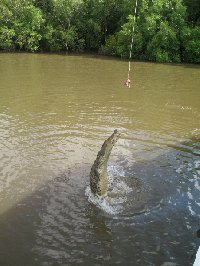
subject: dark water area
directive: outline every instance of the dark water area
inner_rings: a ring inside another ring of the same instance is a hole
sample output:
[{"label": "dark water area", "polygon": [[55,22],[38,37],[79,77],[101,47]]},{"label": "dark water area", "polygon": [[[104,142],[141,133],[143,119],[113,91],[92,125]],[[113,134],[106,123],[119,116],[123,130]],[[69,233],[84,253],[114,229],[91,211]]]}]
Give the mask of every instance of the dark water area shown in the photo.
[{"label": "dark water area", "polygon": [[[126,78],[128,66],[127,62],[104,57],[26,54],[0,54],[0,265],[11,266],[42,265],[135,265],[184,266],[193,265],[196,252],[200,244],[197,232],[200,228],[200,65],[188,65],[158,64],[138,62],[133,63],[131,76],[132,86],[130,90],[122,85]],[[90,169],[103,142],[116,128],[121,132],[121,136],[113,150],[108,166],[110,187],[108,197],[103,199],[94,199],[89,190],[89,177]]]}]

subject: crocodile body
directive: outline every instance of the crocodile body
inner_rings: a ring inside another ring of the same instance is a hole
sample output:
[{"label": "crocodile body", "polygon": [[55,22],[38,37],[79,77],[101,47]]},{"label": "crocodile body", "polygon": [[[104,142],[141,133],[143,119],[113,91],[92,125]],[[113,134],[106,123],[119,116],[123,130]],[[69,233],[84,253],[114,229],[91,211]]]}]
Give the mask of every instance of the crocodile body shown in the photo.
[{"label": "crocodile body", "polygon": [[91,169],[90,176],[90,187],[92,192],[96,195],[102,196],[106,196],[107,195],[108,185],[108,179],[107,166],[109,157],[111,153],[113,147],[117,141],[120,135],[118,131],[116,129],[114,132],[103,144],[100,151],[99,151],[96,159]]}]

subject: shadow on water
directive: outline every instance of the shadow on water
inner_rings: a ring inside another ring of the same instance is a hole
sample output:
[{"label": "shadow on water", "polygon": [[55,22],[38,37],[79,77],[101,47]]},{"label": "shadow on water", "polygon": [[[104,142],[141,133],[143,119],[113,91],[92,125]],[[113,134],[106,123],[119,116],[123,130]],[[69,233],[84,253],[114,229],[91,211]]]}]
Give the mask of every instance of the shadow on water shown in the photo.
[{"label": "shadow on water", "polygon": [[64,174],[60,177],[46,183],[46,184],[1,215],[0,222],[0,234],[1,238],[0,245],[0,265],[73,265],[93,265],[101,261],[110,260],[112,235],[111,230],[106,224],[106,218],[100,214],[99,210],[90,204],[85,196],[85,181],[83,184],[79,178],[88,178],[86,173],[83,173],[85,169],[79,169],[69,176]]},{"label": "shadow on water", "polygon": [[[199,162],[199,153],[194,152],[199,149],[199,138],[194,138],[175,147],[171,147],[166,154],[162,154],[152,161],[139,163],[130,165],[123,157],[118,157],[118,163],[125,170],[125,174],[121,177],[130,187],[133,183],[127,176],[137,176],[144,186],[143,195],[147,194],[145,199],[148,206],[147,211],[134,216],[134,206],[128,206],[133,203],[131,198],[128,199],[123,212],[115,215],[107,214],[89,202],[85,194],[85,189],[89,182],[89,168],[81,167],[54,179],[48,182],[30,195],[2,214],[0,218],[0,265],[18,266],[33,265],[140,265],[178,265],[185,266],[192,265],[199,242],[197,233],[200,227],[199,218],[199,194],[200,180],[194,171],[200,171],[198,164],[195,169],[191,164]],[[191,150],[194,150],[193,156],[189,157]],[[181,154],[178,159],[177,153]]]},{"label": "shadow on water", "polygon": [[[110,56],[101,54],[93,53],[89,52],[91,53],[82,52],[84,53],[73,53],[61,52],[57,53],[43,52],[38,52],[30,55],[35,56],[37,57],[38,55],[45,56],[54,56],[58,57],[58,56],[62,58],[66,56],[69,57],[82,57],[90,59],[100,60],[115,61],[120,61],[127,62],[128,64],[129,59],[117,57],[115,56]],[[200,69],[200,64],[196,63],[164,63],[148,61],[144,61],[136,59],[132,59],[131,62],[134,63],[139,63],[155,65],[171,66],[189,68],[195,69]],[[0,54],[14,54],[12,55],[21,54],[28,55],[31,53],[23,52],[7,52],[1,51]]]},{"label": "shadow on water", "polygon": [[[148,61],[144,61],[136,59],[132,59],[131,62],[134,63],[139,63],[156,65],[171,66],[189,68],[191,68],[196,69],[194,68],[200,69],[200,64],[196,63],[164,63]],[[103,55],[95,53],[82,53],[81,56],[82,56],[86,58],[102,60],[113,61],[123,61],[128,63],[129,59],[123,58],[118,57],[114,56]],[[64,56],[62,55],[73,56],[80,56],[80,55],[81,54],[67,53],[62,53],[64,54],[57,53],[54,54],[60,56],[58,55]],[[52,56],[52,53],[51,54]]]}]

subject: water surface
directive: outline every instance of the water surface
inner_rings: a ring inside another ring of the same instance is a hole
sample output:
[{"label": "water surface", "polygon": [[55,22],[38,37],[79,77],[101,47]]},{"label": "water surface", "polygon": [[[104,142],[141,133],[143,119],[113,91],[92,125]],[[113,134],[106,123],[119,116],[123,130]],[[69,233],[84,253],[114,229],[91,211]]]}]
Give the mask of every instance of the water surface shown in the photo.
[{"label": "water surface", "polygon": [[[0,265],[136,265],[140,266],[153,265],[192,265],[199,243],[196,232],[200,227],[200,66],[190,65],[157,64],[137,62],[133,63],[131,76],[132,86],[130,90],[122,85],[126,78],[128,67],[127,62],[104,57],[70,55],[0,54],[0,240]],[[110,197],[99,202],[92,199],[88,189],[90,168],[103,142],[116,128],[123,134],[114,148],[109,163],[110,187]]]}]

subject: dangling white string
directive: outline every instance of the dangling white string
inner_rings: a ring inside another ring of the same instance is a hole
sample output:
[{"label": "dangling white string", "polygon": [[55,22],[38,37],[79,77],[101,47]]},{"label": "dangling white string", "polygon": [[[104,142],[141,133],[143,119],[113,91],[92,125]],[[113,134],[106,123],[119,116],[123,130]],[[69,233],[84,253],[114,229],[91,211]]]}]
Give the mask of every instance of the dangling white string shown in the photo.
[{"label": "dangling white string", "polygon": [[137,10],[138,0],[136,0],[134,12],[133,22],[132,33],[132,37],[130,49],[129,58],[128,74],[128,79],[126,80],[130,80],[131,63],[132,53],[133,46],[134,36],[135,26],[136,16]]}]

